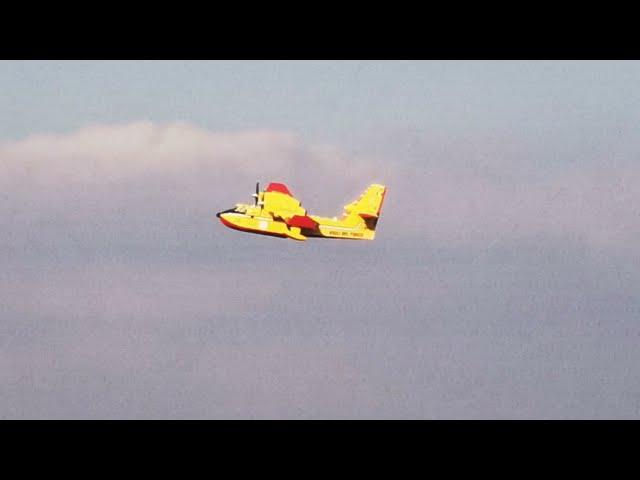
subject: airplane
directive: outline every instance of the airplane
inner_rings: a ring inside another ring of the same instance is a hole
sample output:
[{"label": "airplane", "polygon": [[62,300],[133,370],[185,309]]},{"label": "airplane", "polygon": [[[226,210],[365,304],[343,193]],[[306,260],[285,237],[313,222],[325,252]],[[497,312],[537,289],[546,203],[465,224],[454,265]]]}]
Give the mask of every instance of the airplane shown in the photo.
[{"label": "airplane", "polygon": [[345,206],[341,219],[310,215],[292,194],[287,186],[281,183],[269,183],[265,190],[261,191],[257,182],[254,197],[254,205],[238,204],[233,208],[215,214],[225,226],[239,231],[304,241],[309,237],[362,240],[373,240],[387,188],[379,184],[371,184],[357,200]]}]

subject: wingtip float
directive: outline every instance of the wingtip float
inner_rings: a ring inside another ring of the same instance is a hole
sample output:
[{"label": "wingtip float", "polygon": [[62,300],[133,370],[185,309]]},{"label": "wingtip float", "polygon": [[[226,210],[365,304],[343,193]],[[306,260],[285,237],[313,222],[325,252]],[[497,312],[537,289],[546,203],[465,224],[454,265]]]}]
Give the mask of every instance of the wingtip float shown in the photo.
[{"label": "wingtip float", "polygon": [[270,183],[264,191],[260,191],[259,182],[256,186],[256,193],[252,195],[254,199],[254,205],[238,204],[233,208],[215,214],[224,225],[232,229],[245,232],[304,241],[309,237],[360,240],[374,240],[377,224],[386,192],[386,186],[377,184],[371,184],[357,200],[345,206],[343,217],[339,219],[311,215],[302,207],[301,202],[294,197],[287,186],[281,183]]}]

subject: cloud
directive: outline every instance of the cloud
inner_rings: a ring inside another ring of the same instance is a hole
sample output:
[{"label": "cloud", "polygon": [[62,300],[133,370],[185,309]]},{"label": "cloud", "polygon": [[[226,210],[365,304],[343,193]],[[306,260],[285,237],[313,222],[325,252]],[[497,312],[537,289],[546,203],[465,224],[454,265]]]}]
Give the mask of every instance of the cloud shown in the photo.
[{"label": "cloud", "polygon": [[[171,238],[181,228],[199,228],[212,219],[212,213],[240,202],[249,202],[254,180],[286,182],[312,213],[338,216],[342,206],[358,195],[369,182],[384,182],[390,187],[380,227],[396,238],[413,237],[439,245],[459,244],[482,249],[498,242],[545,238],[549,241],[585,242],[597,248],[634,249],[640,230],[640,168],[629,163],[604,162],[554,171],[541,169],[525,162],[520,169],[535,174],[517,175],[518,169],[501,157],[494,162],[480,151],[475,158],[465,146],[459,155],[471,155],[467,161],[455,159],[455,151],[445,154],[431,143],[422,144],[425,164],[413,162],[391,154],[394,145],[388,145],[383,155],[354,154],[331,145],[309,143],[290,132],[266,130],[230,132],[212,132],[187,123],[157,124],[148,121],[117,125],[93,125],[65,134],[43,134],[0,144],[0,183],[3,199],[0,209],[5,244],[46,232],[59,239],[61,228],[85,240],[110,242],[113,236],[149,241],[162,237]],[[490,151],[496,150],[495,139],[490,142]]]},{"label": "cloud", "polygon": [[168,240],[183,228],[215,221],[214,212],[228,208],[239,202],[250,202],[255,180],[286,182],[312,212],[327,214],[336,213],[365,187],[371,177],[371,169],[363,159],[349,158],[329,145],[309,145],[291,133],[275,131],[212,132],[186,123],[159,125],[148,121],[120,125],[94,125],[66,134],[34,135],[20,141],[0,143],[0,189],[3,199],[0,209],[1,240],[6,244],[12,244],[74,236],[82,242],[113,243],[113,237],[155,241],[164,235]]},{"label": "cloud", "polygon": [[[305,187],[314,183],[311,178],[335,168],[339,169],[334,178],[318,178],[319,183],[328,186],[343,183],[360,175],[364,165],[352,158],[348,162],[338,150],[322,145],[307,145],[290,132],[264,130],[235,132],[212,132],[187,123],[160,125],[149,122],[138,122],[122,125],[97,125],[83,128],[68,134],[33,135],[22,141],[0,143],[0,179],[5,189],[23,187],[35,191],[48,188],[65,190],[82,186],[94,188],[158,181],[172,182],[177,186],[191,187],[207,185],[212,192],[229,190],[228,180],[249,178],[267,181],[302,181]],[[241,191],[246,191],[247,185],[238,185]]]}]

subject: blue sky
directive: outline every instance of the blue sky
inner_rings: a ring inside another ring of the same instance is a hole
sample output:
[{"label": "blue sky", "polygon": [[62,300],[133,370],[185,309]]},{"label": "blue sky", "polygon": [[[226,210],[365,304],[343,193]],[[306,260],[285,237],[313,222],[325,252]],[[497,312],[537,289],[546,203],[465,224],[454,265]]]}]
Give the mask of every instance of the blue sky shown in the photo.
[{"label": "blue sky", "polygon": [[[73,62],[0,62],[0,294],[0,415],[4,418],[638,418],[640,411],[639,353],[636,344],[640,334],[639,203],[640,62],[268,62]],[[255,181],[284,181],[312,213],[334,215],[370,183],[383,182],[390,188],[375,242],[290,242],[233,232],[218,223],[213,213],[249,199]]]}]

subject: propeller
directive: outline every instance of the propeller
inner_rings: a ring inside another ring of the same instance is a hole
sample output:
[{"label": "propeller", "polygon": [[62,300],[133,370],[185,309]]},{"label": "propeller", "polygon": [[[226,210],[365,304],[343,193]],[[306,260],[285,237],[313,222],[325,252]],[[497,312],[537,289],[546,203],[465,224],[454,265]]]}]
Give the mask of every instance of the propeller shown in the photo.
[{"label": "propeller", "polygon": [[255,199],[254,207],[258,205],[259,193],[259,182],[257,182],[256,185],[256,190],[255,194],[252,195]]}]

